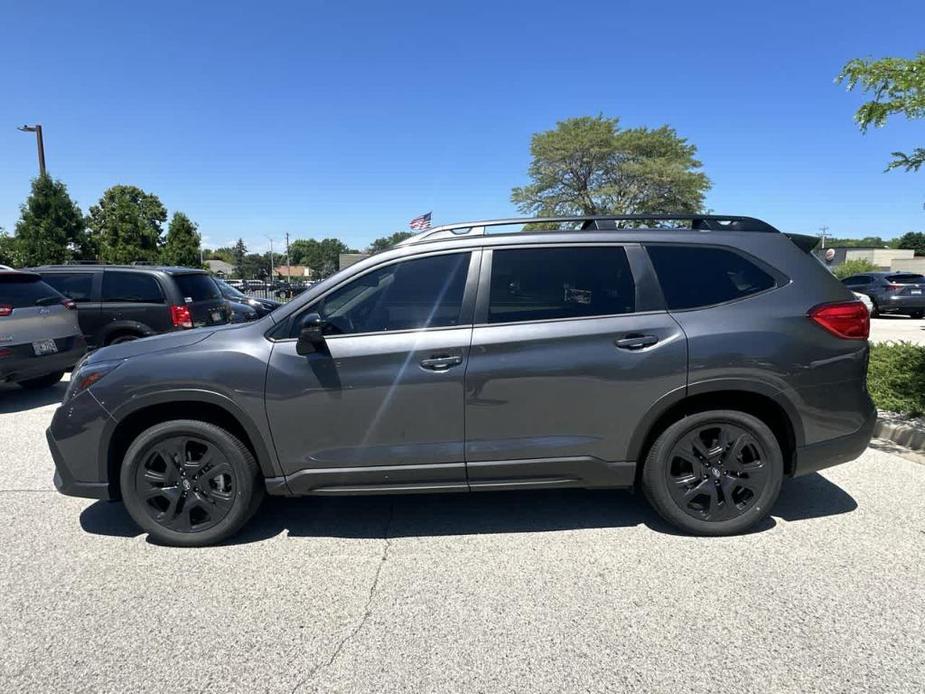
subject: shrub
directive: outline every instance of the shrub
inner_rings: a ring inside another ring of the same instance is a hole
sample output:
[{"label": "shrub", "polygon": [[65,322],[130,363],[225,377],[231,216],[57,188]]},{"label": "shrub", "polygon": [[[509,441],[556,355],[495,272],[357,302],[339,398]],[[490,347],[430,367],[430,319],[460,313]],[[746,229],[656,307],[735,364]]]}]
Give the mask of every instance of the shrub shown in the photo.
[{"label": "shrub", "polygon": [[869,261],[865,259],[850,259],[835,267],[832,271],[836,278],[843,279],[852,275],[867,272],[878,271],[880,268]]},{"label": "shrub", "polygon": [[925,346],[904,342],[871,344],[868,386],[871,394],[878,408],[911,416],[918,416],[925,413]]}]

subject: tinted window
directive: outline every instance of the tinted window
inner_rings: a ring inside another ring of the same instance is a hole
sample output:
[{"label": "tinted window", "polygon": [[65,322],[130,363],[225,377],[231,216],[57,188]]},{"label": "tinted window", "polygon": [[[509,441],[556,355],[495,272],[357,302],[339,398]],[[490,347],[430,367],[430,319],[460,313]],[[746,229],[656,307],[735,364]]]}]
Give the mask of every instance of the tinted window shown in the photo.
[{"label": "tinted window", "polygon": [[457,253],[395,263],[366,274],[327,296],[312,308],[328,323],[325,329],[328,334],[345,334],[452,326],[459,324],[462,303],[470,257],[470,253]]},{"label": "tinted window", "polygon": [[843,284],[850,286],[860,286],[869,284],[872,282],[872,278],[868,276],[852,276],[842,280]]},{"label": "tinted window", "polygon": [[885,277],[889,282],[897,284],[912,284],[925,283],[925,276],[920,274],[908,273],[901,274],[896,274]]},{"label": "tinted window", "polygon": [[197,273],[195,274],[175,275],[174,278],[182,296],[185,302],[195,302],[220,299],[220,292],[218,287],[209,275]]},{"label": "tinted window", "polygon": [[635,287],[624,249],[617,247],[564,247],[551,248],[497,250],[493,252],[488,321],[492,323],[554,319],[621,314],[635,311]]},{"label": "tinted window", "polygon": [[54,304],[59,302],[65,298],[50,286],[36,277],[13,277],[9,275],[0,275],[0,305],[10,306],[14,309]]},{"label": "tinted window", "polygon": [[101,300],[105,302],[163,303],[163,296],[159,284],[153,276],[141,273],[133,272],[105,271],[102,284]]},{"label": "tinted window", "polygon": [[776,281],[767,273],[737,253],[723,249],[689,246],[651,245],[646,247],[654,266],[669,309],[685,309],[716,304],[742,298],[773,287]]},{"label": "tinted window", "polygon": [[77,302],[83,302],[90,301],[92,297],[93,274],[89,273],[56,273],[43,276],[44,281],[65,296]]}]

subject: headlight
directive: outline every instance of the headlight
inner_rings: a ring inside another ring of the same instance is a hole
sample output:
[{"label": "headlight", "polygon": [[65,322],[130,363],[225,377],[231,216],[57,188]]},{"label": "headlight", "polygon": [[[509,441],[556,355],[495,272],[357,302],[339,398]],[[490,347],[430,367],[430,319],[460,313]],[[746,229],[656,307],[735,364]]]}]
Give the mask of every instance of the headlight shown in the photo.
[{"label": "headlight", "polygon": [[119,361],[109,361],[90,364],[80,364],[73,372],[67,389],[64,396],[63,403],[78,395],[102,379],[120,365],[123,361]]}]

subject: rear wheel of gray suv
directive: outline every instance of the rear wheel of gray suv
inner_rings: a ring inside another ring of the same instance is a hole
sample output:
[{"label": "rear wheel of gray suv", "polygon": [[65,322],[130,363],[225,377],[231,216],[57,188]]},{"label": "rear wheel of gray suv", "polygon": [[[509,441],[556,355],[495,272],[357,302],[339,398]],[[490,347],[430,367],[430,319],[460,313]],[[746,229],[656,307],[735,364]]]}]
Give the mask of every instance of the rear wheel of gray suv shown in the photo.
[{"label": "rear wheel of gray suv", "polygon": [[28,389],[41,389],[51,387],[55,385],[60,381],[64,374],[63,370],[35,378],[19,381],[18,384],[22,387]]},{"label": "rear wheel of gray suv", "polygon": [[767,516],[778,496],[783,475],[783,459],[778,441],[767,425],[752,415],[736,411],[709,411],[691,415],[669,426],[657,439],[650,450],[643,469],[642,484],[646,497],[662,517],[684,532],[700,535],[729,535],[744,532]]},{"label": "rear wheel of gray suv", "polygon": [[192,420],[175,420],[155,425],[138,436],[127,451],[120,475],[122,497],[130,515],[155,541],[176,546],[202,546],[220,542],[237,532],[256,510],[263,496],[264,488],[259,478],[259,468],[249,449],[229,432],[213,424]]}]

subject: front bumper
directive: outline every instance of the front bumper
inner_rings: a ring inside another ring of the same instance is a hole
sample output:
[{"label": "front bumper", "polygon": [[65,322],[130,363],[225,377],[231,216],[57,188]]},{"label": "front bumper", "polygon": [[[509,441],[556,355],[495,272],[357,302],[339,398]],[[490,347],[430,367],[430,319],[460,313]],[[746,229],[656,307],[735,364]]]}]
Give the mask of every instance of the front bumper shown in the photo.
[{"label": "front bumper", "polygon": [[104,429],[111,418],[109,414],[89,391],[84,391],[57,409],[46,433],[49,448],[55,464],[54,484],[57,490],[65,495],[99,499],[112,499],[117,497],[108,475],[106,451],[101,449]]},{"label": "front bumper", "polygon": [[6,348],[12,351],[10,355],[0,359],[0,382],[16,382],[36,378],[59,371],[65,371],[71,369],[86,352],[86,343],[82,335],[55,340],[60,351],[54,354],[35,357],[31,343]]}]

